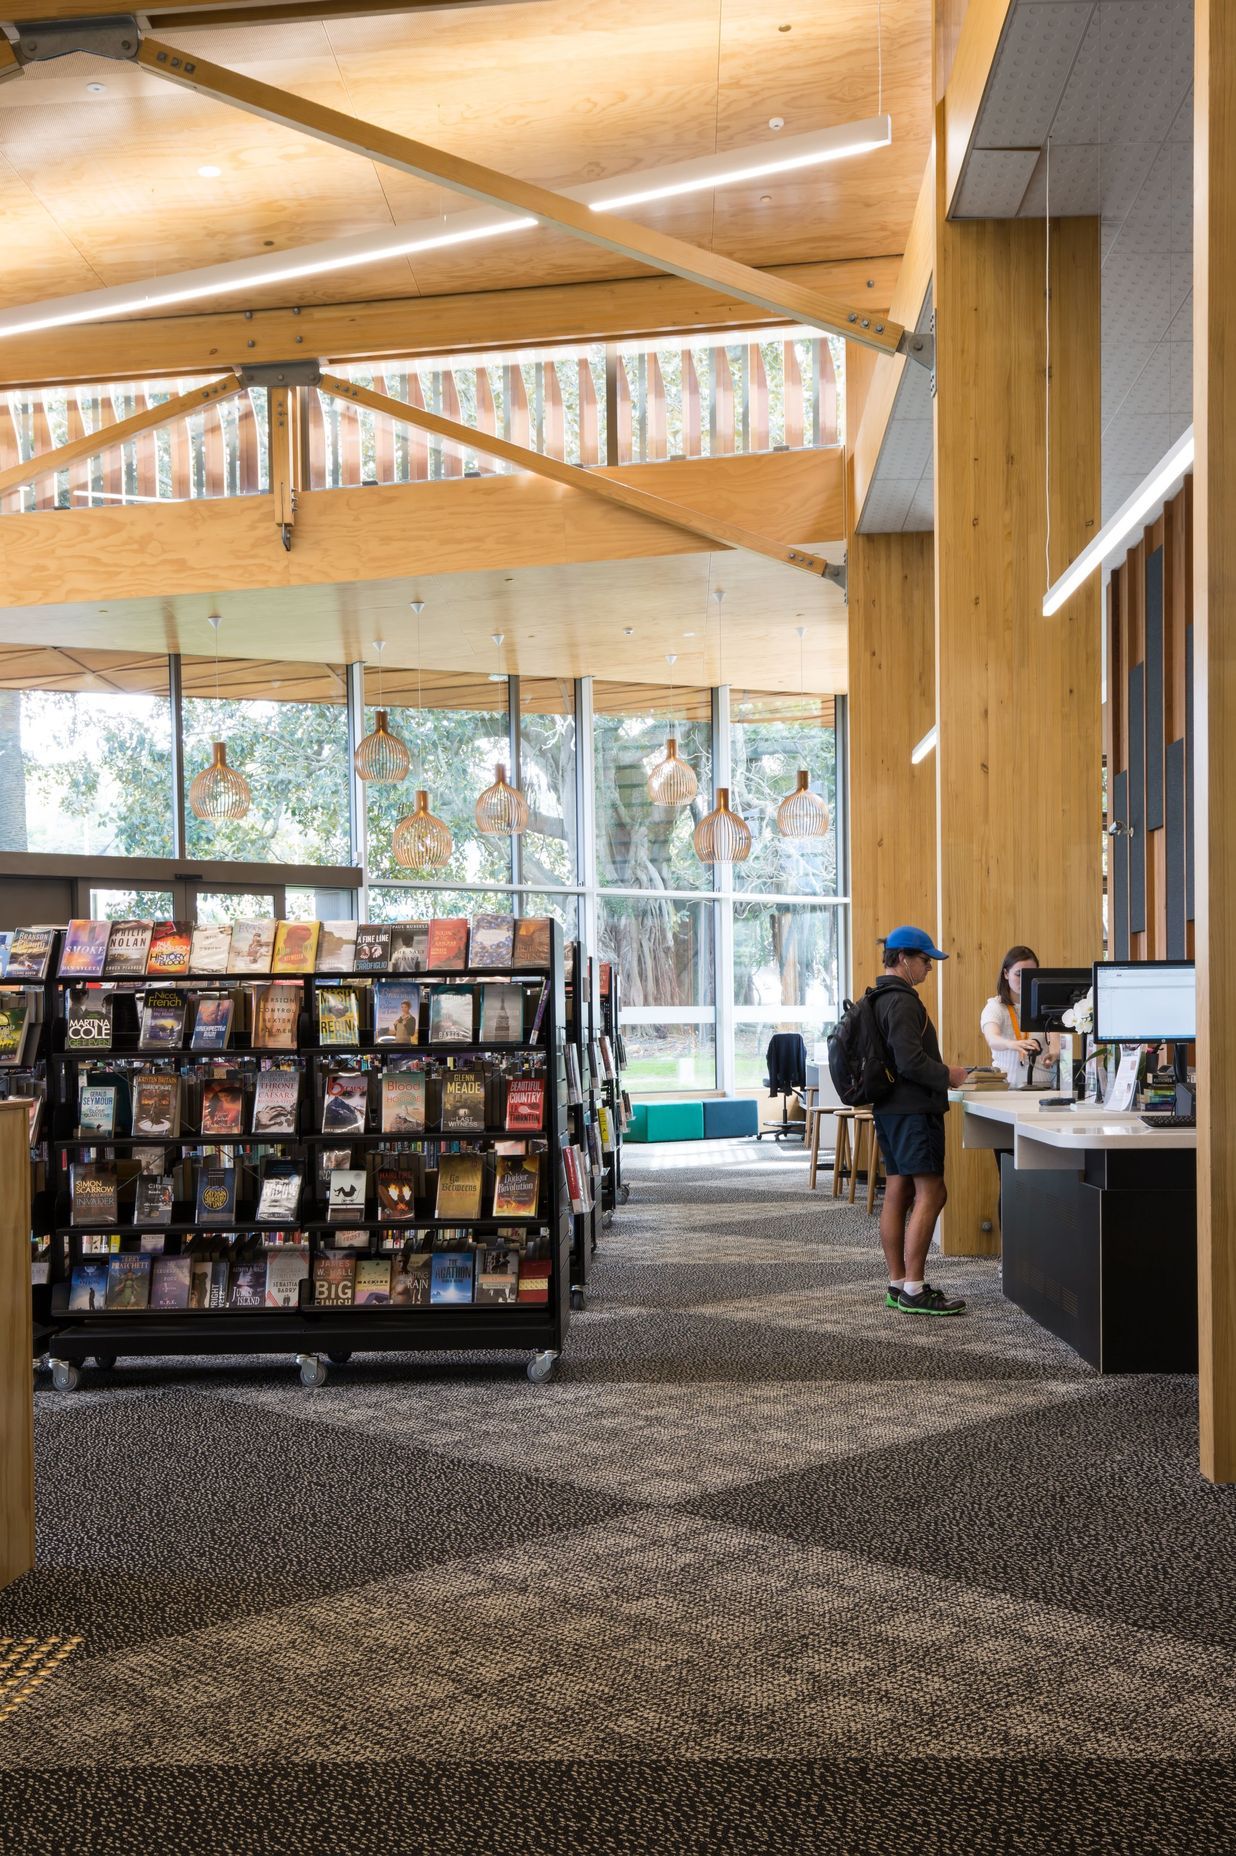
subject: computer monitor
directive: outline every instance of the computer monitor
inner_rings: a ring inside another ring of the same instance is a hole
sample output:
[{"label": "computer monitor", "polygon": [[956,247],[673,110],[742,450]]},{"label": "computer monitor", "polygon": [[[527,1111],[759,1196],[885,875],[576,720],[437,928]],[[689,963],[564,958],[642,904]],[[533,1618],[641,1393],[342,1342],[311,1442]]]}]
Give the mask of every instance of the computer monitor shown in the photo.
[{"label": "computer monitor", "polygon": [[1021,969],[1021,996],[1018,1011],[1018,1023],[1022,1031],[1055,1032],[1063,1030],[1063,1014],[1085,995],[1091,984],[1090,968],[1060,969],[1039,967]]},{"label": "computer monitor", "polygon": [[1196,992],[1194,963],[1187,961],[1145,961],[1132,963],[1098,962],[1094,965],[1094,1038],[1106,1043],[1189,1043],[1196,1038]]}]

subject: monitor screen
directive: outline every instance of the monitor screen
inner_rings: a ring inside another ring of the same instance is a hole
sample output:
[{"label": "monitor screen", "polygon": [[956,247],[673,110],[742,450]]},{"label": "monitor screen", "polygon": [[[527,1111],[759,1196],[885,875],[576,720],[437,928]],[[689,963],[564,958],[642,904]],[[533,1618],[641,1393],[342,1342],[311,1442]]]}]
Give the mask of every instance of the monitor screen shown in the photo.
[{"label": "monitor screen", "polygon": [[1096,963],[1094,966],[1094,1036],[1099,1042],[1117,1043],[1190,1042],[1196,1037],[1195,969],[1193,962]]},{"label": "monitor screen", "polygon": [[1085,995],[1091,984],[1091,970],[1087,968],[1027,968],[1022,971],[1018,1018],[1021,1031],[1058,1032],[1063,1029],[1063,1014]]}]

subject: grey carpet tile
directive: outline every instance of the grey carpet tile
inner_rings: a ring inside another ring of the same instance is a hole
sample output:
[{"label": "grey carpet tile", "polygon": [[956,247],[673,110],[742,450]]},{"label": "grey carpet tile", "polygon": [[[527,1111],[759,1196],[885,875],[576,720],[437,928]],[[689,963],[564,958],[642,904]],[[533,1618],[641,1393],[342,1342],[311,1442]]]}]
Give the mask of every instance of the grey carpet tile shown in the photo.
[{"label": "grey carpet tile", "polygon": [[780,1295],[792,1306],[796,1295],[817,1292],[822,1280],[831,1283],[861,1281],[870,1297],[871,1256],[842,1255],[816,1248],[791,1261],[774,1254],[745,1259],[677,1261],[633,1258],[626,1243],[619,1240],[614,1244],[614,1268],[606,1262],[589,1288],[590,1306],[632,1305],[642,1307],[698,1308],[713,1302],[731,1302],[737,1292],[754,1299]]}]

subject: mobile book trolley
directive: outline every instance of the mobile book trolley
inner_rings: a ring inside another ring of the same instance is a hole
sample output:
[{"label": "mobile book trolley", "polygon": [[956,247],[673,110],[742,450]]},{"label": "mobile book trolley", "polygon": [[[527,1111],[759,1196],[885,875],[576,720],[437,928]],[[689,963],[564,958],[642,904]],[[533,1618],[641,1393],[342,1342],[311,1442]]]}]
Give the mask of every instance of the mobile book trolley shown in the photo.
[{"label": "mobile book trolley", "polygon": [[[461,958],[446,966],[361,964],[360,943],[351,970],[140,977],[96,985],[112,998],[110,1042],[88,1051],[68,1048],[70,977],[51,982],[51,1154],[56,1186],[45,1346],[57,1388],[72,1389],[87,1358],[106,1369],[122,1356],[289,1353],[306,1387],[324,1384],[329,1362],[344,1365],[354,1352],[527,1351],[532,1382],[548,1378],[561,1352],[568,1321],[570,1220],[561,1151],[567,1139],[562,936],[559,925],[544,920],[538,964],[468,960],[476,937],[459,921]],[[298,1279],[280,1265],[284,1301],[224,1299],[204,1306],[121,1306],[81,1293],[89,1261],[133,1256],[162,1239],[158,1257],[189,1260],[189,1270],[223,1268],[223,1282],[257,1270],[269,1286],[272,1258],[297,1252],[305,1261]],[[171,1213],[153,1224],[136,1217],[139,1148],[167,1152]],[[181,1118],[174,1134],[150,1130],[135,1113],[138,1074],[175,1082]],[[234,1028],[224,1049],[192,1049],[190,1006],[229,994],[235,1005]],[[154,990],[186,999],[184,1030],[170,1045],[143,1042],[145,994]],[[295,989],[294,1013],[280,1000],[287,1040],[275,1049],[259,1041],[260,1004],[241,995],[274,984]],[[386,1079],[420,1075],[421,1127],[384,1125]],[[109,1134],[84,1129],[80,1120],[85,1091],[110,1087],[129,1102]],[[75,1167],[87,1182],[102,1168],[116,1177],[116,1202],[100,1220],[83,1217]],[[469,1073],[481,1114],[467,1128],[441,1125],[451,1079]],[[511,1077],[540,1078],[539,1125],[508,1116]],[[478,1182],[472,1205],[443,1209],[440,1179],[447,1159]],[[288,1110],[279,1127],[256,1127],[262,1077],[279,1073]],[[299,1191],[288,1217],[259,1218],[269,1184],[299,1177]],[[390,1258],[390,1297],[359,1300],[360,1268]],[[379,1028],[380,987],[387,980],[411,1009],[394,1030]],[[221,1134],[214,1109],[222,1086],[239,1098],[240,1129]],[[486,1036],[483,992],[503,991],[502,1037]],[[338,1015],[322,1010],[327,993],[352,995],[356,1014],[341,1038]],[[512,1169],[527,1176],[526,1212],[503,1197]],[[505,1283],[491,1279],[483,1300],[484,1265],[514,1254]],[[213,1178],[231,1173],[221,1191],[222,1219],[204,1215]],[[336,1172],[357,1183],[344,1217],[334,1202]],[[468,1259],[453,1292],[449,1266],[438,1297],[438,1261]],[[378,1195],[394,1178],[407,1186],[397,1214]],[[341,1275],[354,1286],[358,1300],[340,1290]],[[345,1094],[348,1121],[336,1109]]]},{"label": "mobile book trolley", "polygon": [[590,1034],[593,994],[596,984],[596,964],[577,940],[567,945],[566,1038],[568,1070],[567,1109],[572,1159],[569,1165],[572,1218],[572,1239],[570,1255],[571,1305],[576,1311],[584,1309],[601,1217],[596,1188],[600,1151],[596,1089],[590,1059]]},{"label": "mobile book trolley", "polygon": [[618,1206],[629,1201],[630,1187],[622,1177],[622,1147],[627,1115],[623,1078],[626,1059],[625,1046],[620,1027],[620,974],[614,963],[602,962],[599,971],[599,1029],[602,1064],[602,1099],[605,1109],[602,1144],[604,1171],[602,1202],[607,1222],[611,1222]]}]

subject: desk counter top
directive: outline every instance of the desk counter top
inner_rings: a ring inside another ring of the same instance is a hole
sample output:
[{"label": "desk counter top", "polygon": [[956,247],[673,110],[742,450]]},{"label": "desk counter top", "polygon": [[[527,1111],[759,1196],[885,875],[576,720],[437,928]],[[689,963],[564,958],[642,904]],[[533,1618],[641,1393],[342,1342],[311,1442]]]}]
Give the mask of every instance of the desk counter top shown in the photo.
[{"label": "desk counter top", "polygon": [[1015,1169],[1032,1170],[1076,1167],[1087,1152],[1121,1150],[1142,1153],[1196,1149],[1196,1128],[1159,1129],[1148,1127],[1137,1111],[1116,1113],[1088,1103],[1075,1109],[1048,1111],[1039,1109],[1040,1092],[952,1091],[949,1098],[964,1109],[963,1147],[1013,1151]]}]

